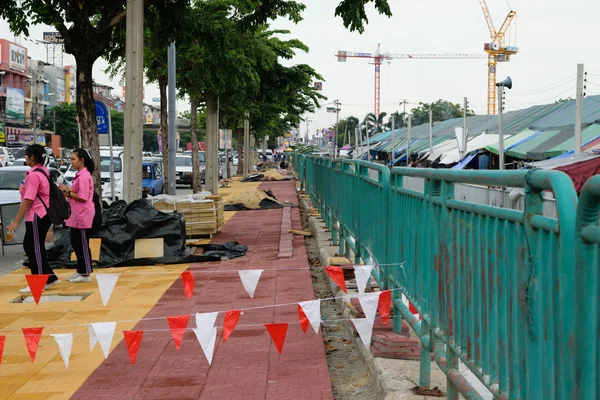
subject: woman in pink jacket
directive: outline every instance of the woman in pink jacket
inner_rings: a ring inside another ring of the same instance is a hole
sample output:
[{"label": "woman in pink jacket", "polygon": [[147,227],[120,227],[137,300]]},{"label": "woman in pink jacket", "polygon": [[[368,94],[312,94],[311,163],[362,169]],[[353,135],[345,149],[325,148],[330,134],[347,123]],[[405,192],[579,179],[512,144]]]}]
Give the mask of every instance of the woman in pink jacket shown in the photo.
[{"label": "woman in pink jacket", "polygon": [[92,177],[95,167],[93,160],[87,150],[79,148],[73,151],[70,160],[72,168],[78,171],[76,174],[70,189],[68,189],[63,185],[61,189],[67,198],[71,209],[71,216],[67,219],[66,224],[70,228],[71,234],[71,243],[77,258],[77,272],[68,279],[72,283],[78,283],[91,282],[90,274],[92,273],[91,252],[89,246],[88,234],[92,226],[95,214],[95,208],[93,199],[94,191],[94,182]]}]

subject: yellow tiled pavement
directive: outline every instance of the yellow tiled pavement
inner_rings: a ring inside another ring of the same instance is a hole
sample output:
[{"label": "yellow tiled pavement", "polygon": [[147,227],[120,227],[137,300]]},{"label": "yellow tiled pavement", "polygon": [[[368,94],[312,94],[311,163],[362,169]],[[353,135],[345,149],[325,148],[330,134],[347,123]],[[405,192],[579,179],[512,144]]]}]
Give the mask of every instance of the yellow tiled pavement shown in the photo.
[{"label": "yellow tiled pavement", "polygon": [[[29,270],[22,269],[0,277],[0,335],[6,336],[3,360],[0,370],[0,400],[49,400],[68,399],[104,360],[104,356],[98,344],[90,353],[88,330],[86,323],[97,322],[130,321],[117,323],[111,350],[115,348],[123,338],[121,331],[132,329],[150,310],[164,293],[189,265],[172,265],[166,266],[116,268],[97,270],[98,273],[121,273],[107,307],[102,305],[97,283],[69,284],[66,279],[75,271],[63,269],[56,271],[62,283],[46,291],[43,295],[91,293],[83,302],[66,302],[19,304],[10,302],[20,296],[19,290],[27,285],[24,276]],[[31,363],[20,328],[44,327],[35,362]],[[54,339],[49,335],[55,333],[75,333],[68,371],[65,367]],[[228,188],[220,189],[220,193],[227,195],[250,188],[256,188],[260,183],[242,183],[236,178]],[[236,212],[225,212],[226,223]],[[171,274],[142,274],[145,272],[174,272]]]},{"label": "yellow tiled pavement", "polygon": [[[19,296],[18,290],[27,285],[24,276],[28,271],[22,269],[0,278],[0,335],[6,335],[3,363],[0,367],[0,399],[67,399],[77,390],[104,359],[99,345],[89,352],[88,326],[71,326],[93,322],[130,321],[117,323],[112,349],[123,339],[121,331],[131,329],[157,302],[163,294],[189,265],[172,265],[170,266],[115,268],[100,270],[104,273],[121,273],[107,307],[102,305],[97,283],[70,284],[65,280],[74,270],[57,270],[63,283],[43,293],[44,295],[63,294],[92,293],[84,301],[31,304],[15,304],[9,302]],[[31,363],[20,328],[44,327],[35,362]],[[64,365],[51,333],[74,333],[74,341],[68,371]],[[145,272],[174,272],[166,274],[142,274]]]}]

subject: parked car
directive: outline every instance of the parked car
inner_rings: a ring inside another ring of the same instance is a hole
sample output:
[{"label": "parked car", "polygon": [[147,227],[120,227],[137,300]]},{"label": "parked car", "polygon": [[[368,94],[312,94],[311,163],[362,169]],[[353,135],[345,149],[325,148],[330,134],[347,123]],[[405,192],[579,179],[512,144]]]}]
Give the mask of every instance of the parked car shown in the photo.
[{"label": "parked car", "polygon": [[143,161],[142,166],[142,184],[143,190],[142,197],[146,197],[148,195],[155,196],[163,193],[164,183],[164,176],[161,168],[158,163],[150,161]]},{"label": "parked car", "polygon": [[237,166],[239,162],[239,159],[237,154],[236,153],[233,157],[233,158],[232,162],[233,166]]},{"label": "parked car", "polygon": [[189,156],[180,155],[176,157],[176,183],[184,185],[193,185],[192,170],[193,172],[192,163],[192,158],[193,157]]},{"label": "parked car", "polygon": [[0,166],[4,167],[12,165],[13,162],[14,164],[15,159],[12,153],[8,147],[0,147]]}]

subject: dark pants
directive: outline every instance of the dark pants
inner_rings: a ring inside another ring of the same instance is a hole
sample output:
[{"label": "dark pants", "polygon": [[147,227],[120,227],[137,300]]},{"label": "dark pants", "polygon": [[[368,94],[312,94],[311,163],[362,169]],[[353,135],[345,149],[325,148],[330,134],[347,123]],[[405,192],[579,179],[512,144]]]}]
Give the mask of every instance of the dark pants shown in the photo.
[{"label": "dark pants", "polygon": [[71,237],[71,243],[76,255],[77,259],[77,272],[81,275],[88,275],[92,273],[91,251],[89,247],[89,242],[88,237],[89,229],[79,229],[70,227]]},{"label": "dark pants", "polygon": [[24,238],[23,247],[27,256],[30,270],[32,275],[39,274],[46,274],[50,275],[47,282],[48,283],[54,282],[58,279],[51,267],[49,266],[45,247],[46,236],[51,224],[48,215],[40,219],[36,214],[33,222],[25,222],[26,228],[26,232]]}]

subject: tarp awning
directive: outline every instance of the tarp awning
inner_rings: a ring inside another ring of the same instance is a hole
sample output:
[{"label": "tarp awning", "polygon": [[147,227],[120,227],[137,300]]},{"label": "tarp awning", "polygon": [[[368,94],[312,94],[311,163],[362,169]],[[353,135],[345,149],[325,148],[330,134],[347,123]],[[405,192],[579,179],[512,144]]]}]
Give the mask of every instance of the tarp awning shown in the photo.
[{"label": "tarp awning", "polygon": [[[498,142],[499,136],[495,134],[488,134],[484,133],[473,138],[467,142],[467,148],[466,153],[485,148],[487,145]],[[460,155],[458,147],[457,147],[443,154],[439,164],[452,164],[460,161]]]},{"label": "tarp awning", "polygon": [[471,161],[477,156],[477,153],[473,153],[473,154],[468,155],[460,162],[451,168],[454,169],[464,169],[469,163]]}]

